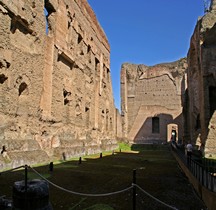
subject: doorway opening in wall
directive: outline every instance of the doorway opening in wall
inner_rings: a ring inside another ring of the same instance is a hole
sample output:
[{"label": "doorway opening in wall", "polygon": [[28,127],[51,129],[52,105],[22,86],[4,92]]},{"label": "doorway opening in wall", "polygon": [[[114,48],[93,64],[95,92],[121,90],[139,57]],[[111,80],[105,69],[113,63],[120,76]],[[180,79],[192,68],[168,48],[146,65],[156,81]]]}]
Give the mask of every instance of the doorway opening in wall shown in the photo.
[{"label": "doorway opening in wall", "polygon": [[178,136],[179,135],[178,130],[178,125],[173,123],[169,124],[167,126],[167,142],[180,143],[181,143]]},{"label": "doorway opening in wall", "polygon": [[213,114],[216,109],[216,99],[215,101],[216,97],[216,87],[214,86],[210,86],[209,89],[209,106],[210,118],[211,118]]},{"label": "doorway opening in wall", "polygon": [[172,130],[171,134],[171,138],[173,142],[176,142],[176,130]]},{"label": "doorway opening in wall", "polygon": [[159,117],[152,117],[152,133],[159,133],[160,131],[160,126]]}]

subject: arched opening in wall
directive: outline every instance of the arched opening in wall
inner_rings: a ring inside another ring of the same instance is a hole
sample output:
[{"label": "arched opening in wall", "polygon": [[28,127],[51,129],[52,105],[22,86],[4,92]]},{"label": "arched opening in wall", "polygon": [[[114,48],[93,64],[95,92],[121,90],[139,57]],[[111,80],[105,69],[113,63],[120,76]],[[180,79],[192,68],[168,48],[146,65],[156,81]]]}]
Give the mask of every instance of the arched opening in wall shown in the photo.
[{"label": "arched opening in wall", "polygon": [[160,122],[159,117],[152,117],[152,133],[156,133],[154,134],[159,133],[160,133]]},{"label": "arched opening in wall", "polygon": [[176,124],[171,123],[173,124],[168,124],[167,127],[167,142],[172,142],[170,141],[177,143],[178,141],[178,125]]},{"label": "arched opening in wall", "polygon": [[26,89],[27,91],[27,84],[24,82],[22,82],[19,87],[18,92],[19,90],[19,97]]},{"label": "arched opening in wall", "polygon": [[0,84],[2,84],[9,78],[4,75],[4,74],[0,74]]},{"label": "arched opening in wall", "polygon": [[209,108],[210,118],[211,118],[213,114],[216,109],[216,87],[214,86],[210,86],[209,89]]}]

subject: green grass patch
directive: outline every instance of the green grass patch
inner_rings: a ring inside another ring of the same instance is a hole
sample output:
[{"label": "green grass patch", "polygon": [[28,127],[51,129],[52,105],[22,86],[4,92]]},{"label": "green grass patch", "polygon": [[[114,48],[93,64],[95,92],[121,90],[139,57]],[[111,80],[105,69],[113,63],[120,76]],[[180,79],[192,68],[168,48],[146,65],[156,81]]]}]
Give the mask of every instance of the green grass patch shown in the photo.
[{"label": "green grass patch", "polygon": [[131,151],[131,145],[126,143],[119,143],[119,150],[124,151]]}]

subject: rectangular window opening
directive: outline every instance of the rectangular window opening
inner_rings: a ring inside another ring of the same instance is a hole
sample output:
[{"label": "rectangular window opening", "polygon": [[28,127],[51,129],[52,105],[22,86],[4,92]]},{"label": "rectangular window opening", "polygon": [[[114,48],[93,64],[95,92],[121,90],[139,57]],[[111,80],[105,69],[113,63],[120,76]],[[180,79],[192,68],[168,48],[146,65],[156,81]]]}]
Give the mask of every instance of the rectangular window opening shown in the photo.
[{"label": "rectangular window opening", "polygon": [[160,127],[159,124],[160,126],[159,117],[153,117],[152,120],[152,133],[159,133],[160,132],[160,128],[159,130]]}]

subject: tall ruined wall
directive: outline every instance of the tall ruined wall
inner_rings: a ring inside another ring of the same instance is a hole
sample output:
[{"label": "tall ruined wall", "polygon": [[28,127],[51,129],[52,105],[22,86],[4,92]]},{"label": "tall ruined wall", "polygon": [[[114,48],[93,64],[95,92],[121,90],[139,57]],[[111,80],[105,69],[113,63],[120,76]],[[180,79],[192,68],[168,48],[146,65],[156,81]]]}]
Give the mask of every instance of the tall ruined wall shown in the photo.
[{"label": "tall ruined wall", "polygon": [[45,161],[50,159],[75,156],[94,153],[116,147],[115,137],[116,133],[116,111],[113,100],[110,71],[110,47],[106,37],[93,12],[86,0],[65,1],[49,0],[42,1],[26,0],[13,1],[7,0],[0,0],[0,7],[0,120],[0,147],[6,146],[10,160],[6,161],[0,156],[0,166],[15,166],[23,163],[28,164]]},{"label": "tall ruined wall", "polygon": [[[186,59],[182,59],[178,61],[170,63],[160,64],[153,66],[138,65],[126,63],[122,65],[121,72],[121,94],[122,100],[121,104],[122,108],[122,115],[124,116],[123,129],[125,136],[131,141],[140,142],[142,143],[156,141],[166,141],[169,135],[167,129],[168,124],[174,123],[178,126],[177,135],[181,141],[183,133],[182,100],[185,88],[185,71],[187,67]],[[158,131],[154,132],[152,126],[153,124],[151,119],[157,117],[159,121],[158,127]]]},{"label": "tall ruined wall", "polygon": [[216,129],[215,120],[216,98],[216,2],[215,0],[211,2],[210,11],[206,13],[203,17],[199,19],[196,26],[193,34],[191,38],[190,47],[187,58],[188,62],[188,107],[187,111],[188,113],[187,124],[189,125],[187,133],[192,141],[200,146],[201,145],[205,146],[205,151],[206,155],[212,155],[216,153]]},{"label": "tall ruined wall", "polygon": [[123,131],[122,124],[122,116],[119,111],[120,110],[116,109],[116,136],[119,142],[120,141],[124,141],[124,137],[122,131]]}]

